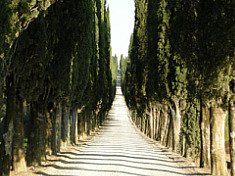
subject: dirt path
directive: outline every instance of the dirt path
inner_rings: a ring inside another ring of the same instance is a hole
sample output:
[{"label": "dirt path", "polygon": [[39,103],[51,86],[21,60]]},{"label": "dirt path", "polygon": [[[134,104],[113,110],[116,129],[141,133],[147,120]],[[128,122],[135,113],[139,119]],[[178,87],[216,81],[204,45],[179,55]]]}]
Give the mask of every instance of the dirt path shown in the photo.
[{"label": "dirt path", "polygon": [[43,167],[32,170],[32,175],[51,176],[155,176],[192,175],[207,175],[205,174],[197,174],[199,169],[196,169],[192,166],[185,166],[185,159],[173,154],[154,142],[143,137],[137,129],[133,126],[128,117],[128,112],[122,95],[121,94],[119,89],[115,100],[106,122],[97,135],[90,140],[77,147],[73,147],[68,150],[62,151],[56,158],[50,158],[48,163]]}]

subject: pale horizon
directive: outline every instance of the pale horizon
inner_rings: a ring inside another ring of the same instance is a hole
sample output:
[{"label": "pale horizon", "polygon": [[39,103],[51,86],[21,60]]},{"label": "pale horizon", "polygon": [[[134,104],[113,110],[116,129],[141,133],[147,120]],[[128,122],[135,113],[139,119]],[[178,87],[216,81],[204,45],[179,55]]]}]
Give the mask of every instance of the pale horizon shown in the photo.
[{"label": "pale horizon", "polygon": [[134,4],[134,0],[107,0],[107,3],[109,7],[110,11],[111,34],[111,38],[112,56],[117,55],[119,58],[122,53],[125,57],[128,56],[128,51],[130,39],[131,34],[133,33],[134,23],[134,11],[135,9]]}]

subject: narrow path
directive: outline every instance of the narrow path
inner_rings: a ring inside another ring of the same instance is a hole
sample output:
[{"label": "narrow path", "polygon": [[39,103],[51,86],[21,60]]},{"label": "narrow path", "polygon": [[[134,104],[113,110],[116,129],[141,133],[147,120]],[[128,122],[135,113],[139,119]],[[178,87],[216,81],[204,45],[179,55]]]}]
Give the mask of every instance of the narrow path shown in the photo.
[{"label": "narrow path", "polygon": [[106,122],[97,135],[89,142],[85,146],[76,148],[72,151],[62,152],[59,156],[60,159],[55,161],[53,165],[47,165],[45,170],[37,172],[37,175],[48,176],[154,176],[193,175],[197,175],[189,172],[187,167],[182,167],[177,164],[182,161],[170,159],[167,155],[167,151],[164,152],[161,148],[159,148],[152,142],[143,137],[133,126],[128,117],[128,112],[123,97],[119,88],[112,108]]}]

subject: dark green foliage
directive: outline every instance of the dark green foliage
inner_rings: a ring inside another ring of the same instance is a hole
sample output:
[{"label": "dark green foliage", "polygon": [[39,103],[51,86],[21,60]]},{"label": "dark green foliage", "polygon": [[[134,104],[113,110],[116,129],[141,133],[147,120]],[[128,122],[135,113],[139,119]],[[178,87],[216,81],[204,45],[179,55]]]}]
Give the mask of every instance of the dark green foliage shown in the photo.
[{"label": "dark green foliage", "polygon": [[12,142],[13,134],[13,129],[14,131],[13,124],[13,119],[16,113],[14,111],[16,107],[15,100],[15,93],[16,95],[15,89],[15,85],[13,81],[13,75],[9,75],[7,79],[6,84],[7,89],[6,94],[9,98],[10,97],[6,102],[6,115],[4,119],[3,120],[1,127],[2,127],[1,131],[2,133],[0,137],[1,144],[0,147],[0,161],[1,165],[0,166],[0,174],[3,175],[9,175],[10,171],[12,154],[12,150],[13,140]]},{"label": "dark green foliage", "polygon": [[148,34],[148,45],[147,52],[148,60],[145,62],[148,66],[148,79],[147,85],[148,91],[147,96],[151,99],[152,98],[161,102],[169,97],[169,87],[167,79],[169,70],[168,66],[169,64],[170,51],[169,34],[169,11],[167,8],[167,1],[163,0],[159,2],[149,1],[148,6],[147,28]]},{"label": "dark green foliage", "polygon": [[17,45],[16,39],[19,37],[23,30],[27,29],[29,23],[33,21],[38,15],[40,11],[46,10],[54,1],[54,0],[31,1],[30,2],[23,0],[22,1],[14,0],[10,1],[6,0],[2,0],[0,3],[0,26],[1,24],[0,33],[0,116],[0,120],[4,115],[4,111],[3,98],[4,86],[5,78],[8,72],[8,69],[13,59],[11,54],[14,53],[15,48]]},{"label": "dark green foliage", "polygon": [[[135,1],[136,6],[135,15],[135,24],[133,36],[130,42],[129,60],[121,61],[121,65],[125,63],[127,66],[122,69],[126,74],[122,79],[122,87],[129,109],[139,112],[138,117],[144,117],[146,112],[153,104],[162,104],[166,101],[166,105],[171,107],[171,112],[167,113],[174,118],[176,110],[179,112],[177,118],[181,117],[181,147],[187,156],[192,157],[196,160],[200,157],[200,133],[199,129],[200,109],[199,102],[209,105],[214,100],[221,100],[223,108],[227,110],[227,102],[230,96],[229,87],[229,83],[234,77],[234,71],[235,35],[235,3],[231,1],[207,0],[186,1],[180,0],[162,0],[160,1],[149,0],[145,1]],[[186,105],[180,104],[186,101]],[[162,109],[157,106],[157,110]]]},{"label": "dark green foliage", "polygon": [[18,84],[18,91],[20,96],[24,99],[28,101],[33,101],[37,100],[40,95],[43,91],[43,88],[46,77],[45,73],[50,60],[48,59],[47,55],[48,49],[47,45],[48,39],[47,41],[46,24],[42,13],[39,18],[32,23],[27,30],[23,32],[18,42],[17,48],[15,54],[13,55],[14,59],[11,64],[11,71],[15,73],[16,77],[15,79]]},{"label": "dark green foliage", "polygon": [[[73,26],[74,33],[72,30],[73,38],[76,40],[75,45],[73,56],[72,67],[73,72],[72,81],[72,106],[81,106],[85,103],[81,101],[81,100],[83,96],[89,80],[90,61],[93,56],[93,48],[94,26],[94,8],[92,8],[94,4],[92,0],[87,1],[75,2],[69,5],[69,7],[74,9],[72,14],[71,15],[72,19],[71,23]],[[88,100],[83,100],[86,101]]]},{"label": "dark green foliage", "polygon": [[49,97],[55,99],[50,101],[55,101],[56,99],[61,98],[66,102],[67,102],[70,96],[71,91],[70,80],[70,73],[71,57],[74,43],[73,40],[72,35],[67,35],[67,33],[71,33],[71,29],[67,27],[65,29],[64,26],[68,26],[70,16],[66,12],[67,8],[67,3],[63,3],[58,2],[53,6],[49,9],[46,18],[48,24],[47,28],[48,40],[48,49],[49,47],[48,55],[48,59],[51,59],[48,69],[48,73],[51,84],[51,88],[54,94]]},{"label": "dark green foliage", "polygon": [[126,84],[125,75],[127,70],[127,66],[129,59],[127,56],[126,58],[122,55],[121,54],[120,63],[120,67],[121,75],[120,73],[121,79],[121,85],[122,91],[125,95],[126,92],[125,87],[126,89]]},{"label": "dark green foliage", "polygon": [[136,1],[135,4],[135,23],[133,35],[130,45],[129,50],[130,65],[128,65],[126,75],[126,81],[127,85],[126,94],[125,92],[128,101],[127,103],[130,108],[134,108],[138,107],[137,109],[141,111],[145,109],[145,105],[146,97],[145,99],[146,91],[146,69],[145,64],[146,58],[147,38],[146,33],[147,3],[144,1]]},{"label": "dark green foliage", "polygon": [[[71,108],[76,113],[78,108],[88,112],[87,114],[91,115],[95,112],[101,112],[102,119],[111,106],[115,92],[117,69],[117,60],[111,59],[109,11],[104,1],[95,0],[71,1],[56,1],[56,3],[50,6],[51,1],[37,1],[27,2],[22,0],[9,2],[3,1],[0,2],[1,8],[0,10],[4,15],[0,17],[0,23],[6,28],[1,28],[0,33],[0,41],[5,41],[0,44],[1,69],[0,108],[5,109],[2,105],[3,95],[4,78],[7,74],[6,71],[14,75],[12,82],[15,86],[13,92],[16,92],[17,96],[31,105],[30,121],[26,121],[32,125],[28,132],[28,148],[27,157],[30,165],[40,164],[45,154],[46,147],[52,147],[50,143],[52,136],[52,129],[55,129],[54,119],[57,107],[63,102],[63,109],[67,109],[65,114],[67,117]],[[68,121],[68,117],[67,120],[63,121],[63,127],[69,128]],[[63,135],[63,141],[68,137],[68,128]],[[5,118],[6,126],[10,119]],[[8,95],[7,100],[12,101],[12,98]],[[1,152],[6,149],[1,145]],[[38,151],[36,155],[30,151]],[[56,144],[60,139],[57,141],[52,141]],[[7,159],[10,164],[9,157],[4,159]],[[59,152],[59,145],[58,144],[57,148]],[[12,142],[12,138],[8,140]],[[52,139],[57,139],[57,136]]]},{"label": "dark green foliage", "polygon": [[195,161],[200,158],[200,148],[201,144],[200,127],[200,102],[196,99],[191,99],[189,102],[188,106],[186,109],[186,113],[184,117],[183,116],[182,132],[181,137],[185,138],[185,146],[181,146],[184,147],[185,147],[185,153],[182,153],[187,157],[192,157]]},{"label": "dark green foliage", "polygon": [[98,44],[99,38],[99,34],[98,21],[96,11],[96,7],[94,6],[93,8],[94,12],[93,17],[94,15],[93,22],[93,27],[92,46],[92,55],[90,63],[90,68],[89,81],[84,94],[87,98],[88,101],[86,103],[88,107],[87,106],[89,112],[90,110],[91,109],[96,110],[98,101],[97,89],[98,85],[98,72],[99,66],[98,68],[99,52],[99,48]]},{"label": "dark green foliage", "polygon": [[202,75],[202,81],[201,85],[202,91],[202,96],[206,99],[210,99],[215,96],[216,98],[226,96],[226,92],[228,91],[228,80],[225,78],[228,73],[228,66],[235,61],[228,56],[234,55],[235,43],[234,33],[235,31],[234,27],[235,19],[235,9],[234,11],[235,6],[234,2],[230,1],[214,1],[208,0],[200,2],[197,9],[198,11],[198,47],[200,51],[198,54],[199,61],[198,70]]},{"label": "dark green foliage", "polygon": [[[112,69],[111,66],[111,64],[113,61],[111,54],[111,46],[110,21],[110,14],[109,7],[106,8],[106,4],[104,4],[106,9],[105,10],[104,23],[105,21],[105,34],[104,32],[105,38],[105,44],[106,42],[105,48],[105,52],[106,66],[105,66],[107,78],[108,85],[107,86],[109,90],[108,99],[109,97],[108,109],[111,108],[112,103],[114,99],[116,87],[115,78],[115,70],[112,70],[118,67],[115,64]],[[114,79],[114,84],[113,82]],[[117,64],[117,60],[116,63]],[[114,74],[112,74],[113,72]]]},{"label": "dark green foliage", "polygon": [[133,33],[130,38],[129,51],[128,49],[129,57],[125,60],[125,64],[123,63],[125,59],[121,58],[121,62],[122,78],[122,90],[125,97],[126,102],[129,108],[134,109],[135,109],[136,105],[135,92],[135,80],[134,82],[135,77],[133,76],[134,74],[134,70],[135,68],[133,64],[131,65],[130,57],[133,57],[134,51],[133,49],[132,51],[133,43]]},{"label": "dark green foliage", "polygon": [[111,106],[112,101],[114,97],[114,95],[112,85],[112,77],[110,67],[111,52],[110,41],[110,29],[109,14],[109,10],[106,6],[105,2],[102,0],[96,0],[97,8],[98,25],[99,29],[99,40],[98,44],[99,48],[99,58],[98,83],[97,92],[100,92],[97,96],[99,104],[101,103],[101,109],[100,111],[102,117],[104,113],[104,112],[108,110]]},{"label": "dark green foliage", "polygon": [[[117,56],[115,56],[111,58],[110,63],[110,67],[112,76],[112,80],[113,94],[115,94],[116,90],[117,81],[118,77],[118,60]],[[111,96],[114,97],[114,95]]]},{"label": "dark green foliage", "polygon": [[135,24],[133,36],[133,45],[132,47],[133,57],[130,57],[131,62],[132,60],[136,70],[135,71],[137,91],[136,90],[137,98],[137,106],[138,108],[143,110],[145,108],[145,104],[146,98],[145,99],[146,91],[146,68],[144,62],[146,62],[147,37],[146,35],[147,7],[147,3],[143,1],[136,1],[135,7],[136,6]]}]

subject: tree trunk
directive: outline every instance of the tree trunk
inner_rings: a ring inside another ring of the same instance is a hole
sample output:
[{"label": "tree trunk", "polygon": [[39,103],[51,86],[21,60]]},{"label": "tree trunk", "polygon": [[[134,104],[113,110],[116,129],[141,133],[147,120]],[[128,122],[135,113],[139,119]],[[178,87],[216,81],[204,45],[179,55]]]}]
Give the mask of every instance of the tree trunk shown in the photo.
[{"label": "tree trunk", "polygon": [[155,141],[156,137],[156,127],[157,119],[156,112],[156,108],[154,105],[152,109],[153,121],[153,130],[152,139],[154,139]]},{"label": "tree trunk", "polygon": [[[179,138],[180,142],[179,141],[180,145],[179,147],[180,147],[179,153],[183,156],[187,157],[187,150],[186,145],[188,145],[186,141],[186,134],[180,131],[180,140]],[[183,124],[186,117],[185,116],[187,105],[186,101],[185,99],[181,99],[179,102],[179,104],[181,119],[180,118],[181,122],[181,127],[182,125]]]},{"label": "tree trunk", "polygon": [[101,109],[99,113],[99,126],[102,126],[103,122],[103,120],[104,116],[103,118],[104,114],[103,109]]},{"label": "tree trunk", "polygon": [[32,102],[31,101],[30,108],[30,120],[28,141],[27,152],[27,162],[29,166],[36,166],[41,165],[42,160],[44,160],[46,155],[46,151],[48,139],[48,124],[46,112],[46,107],[44,102],[39,100],[38,101]]},{"label": "tree trunk", "polygon": [[146,111],[143,115],[143,123],[144,121],[143,126],[143,131],[145,135],[149,137],[148,134],[148,129],[149,131],[148,127],[149,119],[147,113],[146,115]]},{"label": "tree trunk", "polygon": [[155,134],[155,139],[158,140],[159,140],[160,136],[160,116],[161,112],[159,106],[156,110],[156,125],[155,129],[156,127]]},{"label": "tree trunk", "polygon": [[93,110],[92,115],[92,130],[93,132],[96,131],[96,114]]},{"label": "tree trunk", "polygon": [[89,137],[91,135],[92,127],[92,113],[91,112],[87,112],[86,115],[87,128],[86,132]]},{"label": "tree trunk", "polygon": [[187,157],[187,146],[186,139],[186,135],[184,135],[186,134],[182,135],[182,140],[181,149],[181,153],[180,154],[185,157]]},{"label": "tree trunk", "polygon": [[24,118],[23,105],[23,101],[19,96],[16,100],[16,112],[14,120],[14,125],[13,150],[13,170],[17,172],[27,171],[26,170],[26,162],[25,158],[24,141]]},{"label": "tree trunk", "polygon": [[224,176],[228,174],[227,171],[226,161],[225,144],[225,138],[224,140],[225,132],[225,123],[226,113],[222,108],[217,106],[213,106],[211,109],[211,161],[212,171],[212,175],[216,175]]},{"label": "tree trunk", "polygon": [[78,120],[77,115],[76,108],[73,108],[71,114],[71,118],[70,123],[71,121],[70,129],[71,127],[70,131],[71,135],[70,133],[71,139],[71,143],[76,144],[77,144],[78,134],[78,128],[77,126],[78,122],[77,124]]},{"label": "tree trunk", "polygon": [[172,113],[170,116],[171,118],[169,118],[168,132],[167,137],[166,146],[170,148],[174,147],[173,146],[173,126],[172,119],[173,118],[172,115]]},{"label": "tree trunk", "polygon": [[52,154],[55,155],[57,154],[57,148],[56,144],[57,146],[56,139],[56,128],[57,130],[56,123],[56,111],[55,107],[51,110],[50,114],[50,118],[52,122],[52,127],[51,142],[51,146]]},{"label": "tree trunk", "polygon": [[57,119],[56,117],[57,121],[56,120],[57,124],[57,128],[58,127],[56,132],[57,140],[56,139],[57,143],[57,152],[60,152],[61,144],[61,137],[62,123],[62,108],[61,103],[59,103],[57,109],[56,113]]},{"label": "tree trunk", "polygon": [[179,99],[176,98],[174,99],[173,100],[175,107],[175,117],[173,117],[173,150],[176,151],[177,151],[179,143],[180,130],[181,126],[181,114],[179,104]]},{"label": "tree trunk", "polygon": [[161,122],[159,123],[161,124],[160,129],[161,127],[160,138],[161,142],[163,145],[167,134],[167,132],[166,134],[168,119],[168,106],[165,104],[164,104],[161,112],[160,119]]},{"label": "tree trunk", "polygon": [[210,145],[210,112],[209,108],[201,105],[201,154],[200,167],[204,167],[208,168],[211,166],[211,162]]},{"label": "tree trunk", "polygon": [[135,111],[130,110],[129,114],[131,119],[136,126],[137,126],[136,116],[135,115]]},{"label": "tree trunk", "polygon": [[147,119],[146,111],[144,111],[140,114],[141,120],[141,128],[142,134],[143,132],[146,136],[147,135],[146,132],[146,124],[147,122],[146,117]]},{"label": "tree trunk", "polygon": [[67,105],[66,107],[66,104],[63,104],[62,111],[62,119],[61,138],[64,143],[67,144],[69,143],[69,121],[70,109]]},{"label": "tree trunk", "polygon": [[15,98],[15,89],[13,75],[12,75],[7,78],[6,85],[7,104],[6,105],[6,115],[3,120],[3,134],[1,134],[0,139],[0,176],[7,176],[10,174],[10,170],[12,158],[12,144],[13,140],[14,128],[13,120],[15,116],[16,109]]},{"label": "tree trunk", "polygon": [[150,133],[150,138],[153,139],[154,137],[154,118],[153,109],[151,105],[150,107],[150,114],[149,119]]},{"label": "tree trunk", "polygon": [[83,128],[83,139],[86,139],[87,138],[88,124],[87,117],[87,113],[88,112],[84,111],[82,116]]},{"label": "tree trunk", "polygon": [[168,136],[170,128],[170,124],[171,122],[170,117],[168,113],[169,112],[167,112],[165,128],[165,134],[162,144],[165,146],[167,146],[168,138]]},{"label": "tree trunk", "polygon": [[78,137],[79,139],[83,139],[84,128],[83,121],[83,113],[78,113]]},{"label": "tree trunk", "polygon": [[61,106],[59,103],[57,107],[55,107],[55,108],[52,115],[53,123],[52,132],[53,130],[52,135],[52,153],[53,155],[57,155],[58,152],[60,152],[61,138],[61,122],[62,116],[61,118],[62,114]]},{"label": "tree trunk", "polygon": [[143,132],[144,132],[144,128],[143,130],[144,125],[144,121],[143,116],[138,115],[138,116],[140,119],[140,131]]},{"label": "tree trunk", "polygon": [[136,111],[136,117],[135,115],[136,119],[136,124],[137,128],[141,130],[141,119],[138,113]]},{"label": "tree trunk", "polygon": [[106,115],[106,111],[104,110],[102,110],[101,123],[102,121],[101,125],[103,125],[104,120],[105,122]]},{"label": "tree trunk", "polygon": [[145,115],[145,122],[146,120],[145,127],[145,132],[148,137],[151,138],[151,123],[150,125],[151,122],[150,121],[151,115]]},{"label": "tree trunk", "polygon": [[229,128],[230,149],[231,171],[231,176],[235,176],[235,96],[233,96],[232,98],[231,96],[229,107]]}]

